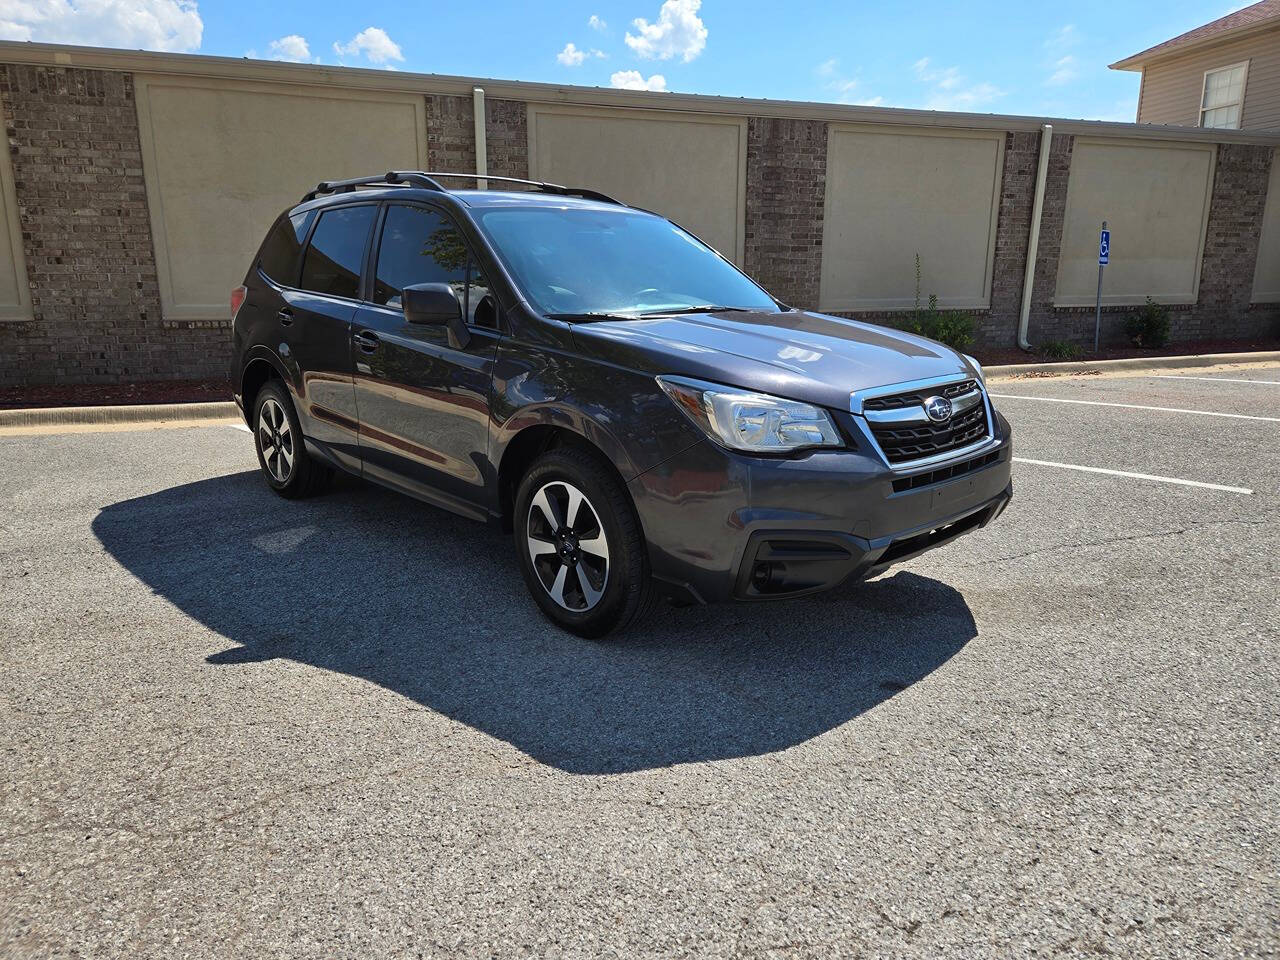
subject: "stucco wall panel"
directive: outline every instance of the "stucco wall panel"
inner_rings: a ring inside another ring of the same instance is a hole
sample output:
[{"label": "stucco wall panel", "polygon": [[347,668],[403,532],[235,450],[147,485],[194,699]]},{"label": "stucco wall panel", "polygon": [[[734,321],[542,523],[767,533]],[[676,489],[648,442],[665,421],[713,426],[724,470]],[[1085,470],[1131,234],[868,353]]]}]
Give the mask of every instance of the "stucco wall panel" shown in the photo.
[{"label": "stucco wall panel", "polygon": [[1161,303],[1182,304],[1196,303],[1216,151],[1215,146],[1186,143],[1101,140],[1077,137],[1073,151],[1055,297],[1057,306],[1086,306],[1096,302],[1098,235],[1104,219],[1111,230],[1112,254],[1104,277],[1103,305],[1141,304],[1149,296]]},{"label": "stucco wall panel", "polygon": [[401,168],[422,168],[426,159],[424,98],[410,94],[354,92],[333,88],[308,88],[183,77],[138,77],[138,112],[163,309],[166,320],[226,317],[228,293],[241,279],[272,219],[322,179],[337,179]]},{"label": "stucco wall panel", "polygon": [[624,112],[534,104],[529,109],[529,165],[532,178],[597,189],[630,204],[656,211],[678,222],[739,264],[743,263],[744,243],[747,120],[721,116],[632,111]]},{"label": "stucco wall panel", "polygon": [[1262,223],[1253,286],[1253,301],[1261,303],[1280,303],[1280,150],[1273,151],[1265,210]]},{"label": "stucco wall panel", "polygon": [[820,303],[824,310],[871,311],[910,309],[915,300],[915,254],[921,255],[921,297],[936,294],[944,307],[982,308],[989,305],[1005,136],[984,131],[885,130],[861,126],[833,126],[829,135]]}]

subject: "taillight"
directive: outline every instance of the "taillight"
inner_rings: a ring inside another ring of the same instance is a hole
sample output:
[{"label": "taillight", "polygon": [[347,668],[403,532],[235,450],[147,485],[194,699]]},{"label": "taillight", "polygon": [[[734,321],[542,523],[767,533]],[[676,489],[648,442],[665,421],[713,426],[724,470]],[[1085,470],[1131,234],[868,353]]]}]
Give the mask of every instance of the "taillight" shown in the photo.
[{"label": "taillight", "polygon": [[247,295],[247,287],[242,285],[233,289],[230,300],[231,312],[231,318],[234,320]]}]

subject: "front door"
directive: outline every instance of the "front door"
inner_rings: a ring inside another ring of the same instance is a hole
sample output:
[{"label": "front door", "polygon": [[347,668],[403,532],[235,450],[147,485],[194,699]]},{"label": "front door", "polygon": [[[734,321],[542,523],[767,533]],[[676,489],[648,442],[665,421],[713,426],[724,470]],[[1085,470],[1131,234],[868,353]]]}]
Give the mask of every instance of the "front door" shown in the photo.
[{"label": "front door", "polygon": [[[487,479],[490,387],[499,336],[494,305],[481,269],[469,252],[460,232],[444,214],[426,206],[395,203],[387,206],[374,258],[371,300],[359,308],[352,326],[356,397],[360,420],[360,450],[366,474],[467,513],[494,506]],[[470,343],[460,349],[450,345],[446,327],[407,323],[401,310],[400,291],[407,285],[432,282],[451,284],[457,293],[471,334]]]}]

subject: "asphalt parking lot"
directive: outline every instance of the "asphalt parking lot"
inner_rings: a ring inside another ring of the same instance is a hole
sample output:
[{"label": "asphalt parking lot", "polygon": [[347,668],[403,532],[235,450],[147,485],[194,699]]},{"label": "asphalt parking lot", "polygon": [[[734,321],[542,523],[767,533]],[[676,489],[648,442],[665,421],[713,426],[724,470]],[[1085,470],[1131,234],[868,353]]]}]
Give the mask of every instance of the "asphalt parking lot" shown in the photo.
[{"label": "asphalt parking lot", "polygon": [[602,645],[571,638],[544,624],[526,594],[507,539],[476,524],[355,482],[301,504],[276,499],[258,477],[249,435],[228,425],[0,437],[0,957],[175,957],[576,956],[1274,956],[1280,948],[1280,666],[1280,366],[1217,373],[1015,380],[990,387],[1016,429],[1015,503],[996,524],[869,583],[778,605],[661,610],[622,639]]}]

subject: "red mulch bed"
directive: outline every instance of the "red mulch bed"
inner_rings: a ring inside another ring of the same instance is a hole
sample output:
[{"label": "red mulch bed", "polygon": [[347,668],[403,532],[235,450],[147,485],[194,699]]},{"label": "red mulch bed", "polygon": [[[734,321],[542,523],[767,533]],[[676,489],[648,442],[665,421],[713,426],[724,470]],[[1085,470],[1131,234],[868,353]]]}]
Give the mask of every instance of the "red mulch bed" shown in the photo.
[{"label": "red mulch bed", "polygon": [[81,406],[125,405],[231,401],[232,397],[232,386],[229,379],[151,381],[121,384],[88,384],[84,385],[58,384],[18,387],[0,386],[0,409]]},{"label": "red mulch bed", "polygon": [[973,350],[974,356],[985,365],[1040,363],[1047,364],[1085,360],[1100,360],[1224,353],[1243,353],[1280,350],[1280,338],[1260,338],[1251,341],[1229,340],[1206,340],[1177,343],[1160,349],[1142,349],[1137,347],[1116,345],[1104,346],[1095,354],[1092,350],[1082,349],[1078,356],[1065,359],[1050,359],[1036,353],[1027,353],[1016,347],[999,347]]}]

